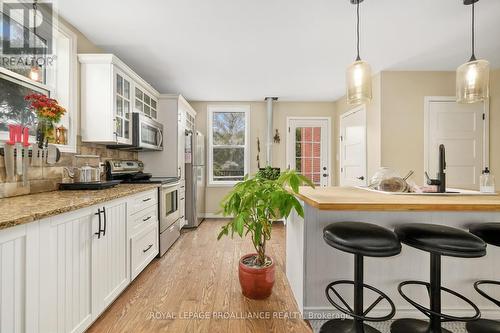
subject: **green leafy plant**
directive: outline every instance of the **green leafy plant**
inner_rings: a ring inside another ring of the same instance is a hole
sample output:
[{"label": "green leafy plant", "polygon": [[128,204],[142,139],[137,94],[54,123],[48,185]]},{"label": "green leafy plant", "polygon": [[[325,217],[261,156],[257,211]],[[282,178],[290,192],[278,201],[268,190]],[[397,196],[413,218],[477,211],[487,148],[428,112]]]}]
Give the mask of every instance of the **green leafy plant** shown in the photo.
[{"label": "green leafy plant", "polygon": [[279,178],[280,174],[280,168],[274,168],[270,166],[266,166],[265,168],[261,168],[258,172],[257,175],[260,177],[270,180],[275,180]]},{"label": "green leafy plant", "polygon": [[232,238],[236,232],[240,237],[250,234],[257,255],[254,259],[253,266],[264,267],[268,264],[266,260],[266,242],[271,239],[272,221],[280,217],[287,218],[293,209],[302,217],[304,216],[303,208],[293,193],[299,193],[299,187],[303,185],[315,186],[310,180],[302,175],[292,170],[288,170],[281,173],[277,179],[268,179],[265,174],[259,173],[252,178],[245,176],[244,180],[236,185],[221,203],[223,216],[232,216],[231,221],[222,227],[217,239],[230,234]]}]

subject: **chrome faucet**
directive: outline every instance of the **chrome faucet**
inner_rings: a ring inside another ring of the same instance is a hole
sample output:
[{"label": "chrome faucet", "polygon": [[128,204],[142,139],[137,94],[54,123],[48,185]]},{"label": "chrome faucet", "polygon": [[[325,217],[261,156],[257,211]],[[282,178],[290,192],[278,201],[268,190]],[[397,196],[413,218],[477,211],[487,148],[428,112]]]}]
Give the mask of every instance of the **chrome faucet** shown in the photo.
[{"label": "chrome faucet", "polygon": [[439,147],[439,170],[437,174],[437,179],[431,179],[426,171],[425,174],[427,180],[427,184],[429,185],[433,185],[437,186],[438,190],[437,192],[440,193],[445,193],[446,191],[446,164],[445,151],[445,147],[442,143]]}]

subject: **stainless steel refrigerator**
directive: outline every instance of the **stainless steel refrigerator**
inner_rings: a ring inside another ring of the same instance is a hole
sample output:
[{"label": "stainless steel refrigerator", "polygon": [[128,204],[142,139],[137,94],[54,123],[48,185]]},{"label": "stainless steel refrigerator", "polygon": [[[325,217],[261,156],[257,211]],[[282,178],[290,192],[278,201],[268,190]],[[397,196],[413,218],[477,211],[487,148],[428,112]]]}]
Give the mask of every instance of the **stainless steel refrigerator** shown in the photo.
[{"label": "stainless steel refrigerator", "polygon": [[205,164],[206,159],[205,146],[205,136],[199,132],[188,132],[186,138],[186,151],[185,178],[186,190],[185,195],[186,212],[185,217],[187,221],[185,227],[190,228],[196,227],[204,220],[205,206],[206,173]]}]

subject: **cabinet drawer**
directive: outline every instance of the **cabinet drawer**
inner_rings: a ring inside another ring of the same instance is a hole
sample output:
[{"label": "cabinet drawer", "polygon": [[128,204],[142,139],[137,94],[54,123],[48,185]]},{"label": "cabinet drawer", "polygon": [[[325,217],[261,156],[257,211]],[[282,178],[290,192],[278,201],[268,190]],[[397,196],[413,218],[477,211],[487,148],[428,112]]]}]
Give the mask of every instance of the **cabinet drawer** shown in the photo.
[{"label": "cabinet drawer", "polygon": [[136,196],[132,199],[131,208],[130,214],[134,214],[142,210],[152,206],[157,205],[158,201],[158,190],[153,190],[151,191],[145,192],[140,194]]},{"label": "cabinet drawer", "polygon": [[132,216],[130,220],[128,230],[130,235],[134,235],[144,229],[149,227],[151,225],[158,225],[158,206],[154,205],[139,212]]},{"label": "cabinet drawer", "polygon": [[158,225],[152,225],[145,229],[140,233],[135,236],[131,238],[131,279],[133,280],[151,261],[158,253]]},{"label": "cabinet drawer", "polygon": [[170,227],[160,234],[160,255],[163,255],[175,242],[180,236],[180,230],[179,223],[175,221]]}]

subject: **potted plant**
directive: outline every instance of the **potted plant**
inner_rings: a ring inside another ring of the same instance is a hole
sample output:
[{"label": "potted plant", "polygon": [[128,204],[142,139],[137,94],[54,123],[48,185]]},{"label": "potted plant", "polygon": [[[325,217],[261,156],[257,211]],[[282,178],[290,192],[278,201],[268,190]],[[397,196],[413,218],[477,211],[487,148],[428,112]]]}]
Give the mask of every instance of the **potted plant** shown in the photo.
[{"label": "potted plant", "polygon": [[263,299],[270,296],[274,284],[275,268],[274,261],[266,253],[266,244],[270,240],[273,221],[280,217],[288,218],[293,208],[300,216],[304,216],[303,208],[295,196],[299,191],[299,186],[305,184],[314,187],[310,180],[294,171],[287,170],[274,179],[268,179],[266,173],[259,173],[252,178],[246,176],[244,180],[236,185],[221,203],[223,216],[232,216],[232,220],[222,227],[217,239],[224,236],[237,234],[241,237],[250,234],[252,242],[256,252],[241,256],[239,263],[239,278],[243,294],[247,297],[253,299]]},{"label": "potted plant", "polygon": [[54,124],[59,122],[66,111],[63,107],[58,104],[57,100],[48,97],[42,94],[34,93],[25,96],[25,100],[29,103],[30,108],[35,112],[38,121],[37,132],[37,141],[40,148],[42,148],[44,141],[55,142],[54,131]]}]

